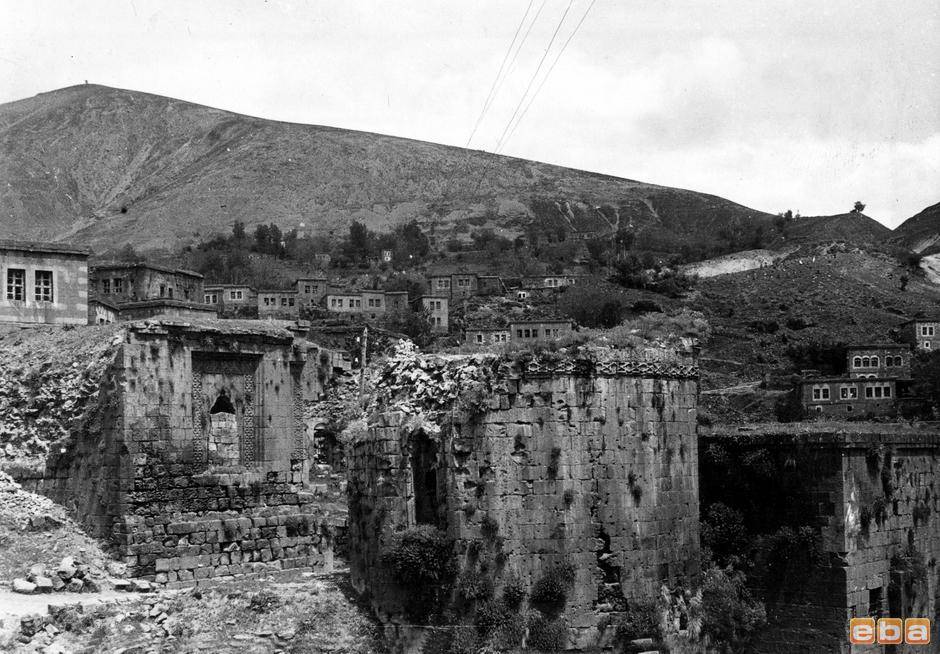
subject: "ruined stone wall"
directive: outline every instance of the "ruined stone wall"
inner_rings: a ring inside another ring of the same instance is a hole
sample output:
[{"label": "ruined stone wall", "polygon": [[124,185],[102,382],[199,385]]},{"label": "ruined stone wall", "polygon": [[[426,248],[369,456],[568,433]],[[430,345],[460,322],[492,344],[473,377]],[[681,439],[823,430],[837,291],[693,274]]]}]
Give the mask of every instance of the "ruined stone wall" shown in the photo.
[{"label": "ruined stone wall", "polygon": [[564,363],[546,367],[535,364],[519,375],[499,380],[497,391],[487,396],[479,410],[452,411],[435,445],[432,465],[436,482],[425,479],[416,454],[428,440],[412,417],[391,411],[374,417],[367,436],[353,444],[349,470],[351,573],[356,588],[369,591],[375,610],[385,621],[404,622],[401,612],[409,590],[397,587],[381,561],[396,529],[428,521],[427,505],[438,507],[434,521],[456,540],[460,570],[473,569],[481,549],[496,547],[501,579],[511,573],[530,592],[539,579],[564,568],[575,572],[563,613],[572,648],[610,644],[613,620],[633,600],[657,596],[661,585],[695,584],[699,569],[699,553],[696,409],[697,383],[689,367],[670,365],[641,367],[631,362],[610,362],[583,370]]},{"label": "ruined stone wall", "polygon": [[[874,423],[796,423],[784,425],[762,425],[740,431],[719,426],[703,436],[702,451],[714,448],[752,460],[765,460],[788,479],[776,483],[779,504],[771,505],[758,498],[768,516],[761,532],[768,533],[784,522],[786,508],[802,514],[801,522],[815,527],[818,550],[815,562],[808,562],[798,551],[776,571],[753,569],[749,578],[767,605],[768,623],[757,646],[757,652],[829,652],[845,649],[848,619],[852,617],[937,617],[938,574],[934,563],[940,555],[940,530],[936,475],[940,468],[940,428]],[[703,465],[701,476],[703,508],[717,499],[747,514],[754,499],[731,476]]]},{"label": "ruined stone wall", "polygon": [[167,584],[273,569],[331,565],[331,531],[318,499],[305,488],[306,454],[302,398],[305,351],[294,348],[291,333],[278,329],[211,322],[202,326],[164,321],[131,326],[103,382],[101,430],[72,440],[61,455],[50,458],[44,487],[61,502],[71,496],[88,505],[78,511],[98,536],[110,538],[124,556],[132,574]]}]

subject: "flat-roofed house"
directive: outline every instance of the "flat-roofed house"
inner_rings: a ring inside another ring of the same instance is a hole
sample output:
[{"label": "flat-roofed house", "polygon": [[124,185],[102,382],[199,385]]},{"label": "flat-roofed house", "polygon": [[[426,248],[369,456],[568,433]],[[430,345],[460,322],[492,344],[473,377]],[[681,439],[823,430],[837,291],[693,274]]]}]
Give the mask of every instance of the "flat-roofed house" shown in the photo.
[{"label": "flat-roofed house", "polygon": [[493,345],[510,342],[510,327],[468,327],[465,332],[465,343],[468,345],[476,345],[480,346]]},{"label": "flat-roofed house", "polygon": [[83,325],[88,323],[88,250],[65,245],[6,240],[0,240],[0,274],[3,286],[0,296],[0,323],[61,324]]},{"label": "flat-roofed house", "polygon": [[321,304],[328,291],[328,281],[325,275],[318,275],[320,276],[303,277],[296,280],[297,297],[301,307],[308,307]]},{"label": "flat-roofed house", "polygon": [[173,299],[200,303],[204,301],[204,279],[201,274],[191,271],[166,267],[147,263],[112,263],[92,266],[89,272],[89,293],[91,297],[102,299],[118,304],[162,298]]},{"label": "flat-roofed house", "polygon": [[860,417],[888,416],[896,414],[898,397],[897,378],[839,377],[811,377],[803,380],[800,385],[801,398],[804,409],[812,416],[851,418]]},{"label": "flat-roofed house", "polygon": [[574,327],[572,321],[565,319],[532,319],[511,321],[509,326],[511,343],[521,343],[539,340],[553,340],[570,333]]},{"label": "flat-roofed house", "polygon": [[352,314],[357,314],[362,313],[362,295],[357,291],[338,289],[332,289],[328,291],[324,301],[326,308],[329,312]]},{"label": "flat-roofed house", "polygon": [[259,318],[265,317],[295,319],[299,316],[299,308],[297,291],[292,289],[287,290],[283,289],[267,289],[258,291],[258,314]]},{"label": "flat-roofed house", "polygon": [[242,316],[257,309],[257,290],[248,285],[240,284],[215,284],[205,286],[203,293],[203,303],[215,306],[220,314],[228,316]]}]

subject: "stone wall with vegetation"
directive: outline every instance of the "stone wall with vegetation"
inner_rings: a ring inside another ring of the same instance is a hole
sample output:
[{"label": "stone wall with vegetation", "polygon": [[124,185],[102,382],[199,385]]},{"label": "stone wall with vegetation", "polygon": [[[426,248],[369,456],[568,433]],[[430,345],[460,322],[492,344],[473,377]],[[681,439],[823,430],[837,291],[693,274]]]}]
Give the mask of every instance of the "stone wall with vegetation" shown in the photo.
[{"label": "stone wall with vegetation", "polygon": [[732,427],[715,427],[701,437],[702,543],[717,562],[747,572],[749,584],[767,607],[767,624],[752,645],[757,652],[830,652],[844,647],[847,619],[857,616],[936,617],[939,584],[936,562],[940,554],[940,531],[937,474],[940,463],[940,426],[876,423],[790,423]]},{"label": "stone wall with vegetation", "polygon": [[[399,624],[451,624],[439,637],[504,646],[517,642],[528,627],[529,646],[547,650],[612,644],[623,614],[658,597],[663,585],[693,587],[700,574],[696,421],[697,370],[692,360],[665,350],[650,352],[584,348],[564,353],[519,354],[514,360],[492,356],[393,357],[378,379],[378,397],[368,424],[353,438],[348,471],[350,564],[354,586],[368,595],[382,621]],[[447,651],[443,644],[431,638],[424,651]]]}]

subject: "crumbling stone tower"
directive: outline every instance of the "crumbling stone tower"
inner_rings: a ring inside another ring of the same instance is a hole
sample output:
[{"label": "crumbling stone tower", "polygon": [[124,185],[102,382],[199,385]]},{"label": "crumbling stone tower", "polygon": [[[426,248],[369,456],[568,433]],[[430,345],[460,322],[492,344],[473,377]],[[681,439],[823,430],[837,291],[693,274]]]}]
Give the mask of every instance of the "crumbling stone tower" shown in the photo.
[{"label": "crumbling stone tower", "polygon": [[696,423],[697,368],[693,359],[670,351],[633,352],[602,349],[589,354],[557,355],[515,362],[485,356],[394,359],[380,381],[381,400],[365,431],[352,445],[348,471],[350,567],[354,586],[369,596],[378,617],[408,638],[409,602],[420,589],[410,588],[397,579],[388,556],[401,536],[422,523],[436,526],[455,542],[455,577],[449,601],[471,607],[458,597],[469,576],[488,577],[497,591],[508,583],[518,583],[532,606],[546,579],[569,576],[562,612],[568,648],[610,645],[616,617],[632,601],[656,596],[662,584],[691,586],[700,568]]}]

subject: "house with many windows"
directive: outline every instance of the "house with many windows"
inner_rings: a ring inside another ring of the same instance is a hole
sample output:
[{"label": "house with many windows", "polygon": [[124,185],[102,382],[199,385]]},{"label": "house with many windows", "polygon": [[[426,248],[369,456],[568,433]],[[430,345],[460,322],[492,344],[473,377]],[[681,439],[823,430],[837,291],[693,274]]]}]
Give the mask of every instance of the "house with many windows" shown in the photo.
[{"label": "house with many windows", "polygon": [[241,316],[253,313],[257,306],[257,290],[248,285],[241,284],[217,284],[213,285],[206,285],[203,292],[203,303],[215,306],[221,315],[230,316]]},{"label": "house with many windows", "polygon": [[431,325],[433,332],[440,333],[445,333],[449,331],[449,297],[441,295],[428,295],[418,298],[417,306],[426,314]]},{"label": "house with many windows", "polygon": [[81,248],[55,244],[0,240],[0,277],[3,285],[0,297],[0,323],[67,324],[86,324],[88,320],[88,251]]},{"label": "house with many windows", "polygon": [[891,343],[887,344],[854,345],[847,348],[846,367],[849,376],[855,378],[870,378],[891,377],[901,379],[910,379],[911,373],[911,347],[907,344],[900,344]]},{"label": "house with many windows", "polygon": [[200,303],[204,302],[204,280],[201,274],[191,271],[144,263],[113,263],[92,266],[89,272],[89,296],[118,304],[163,298]]},{"label": "house with many windows", "polygon": [[801,396],[804,409],[811,416],[823,416],[837,418],[864,418],[895,415],[897,411],[898,389],[898,380],[894,378],[840,377],[816,377],[804,379],[801,384]]}]

